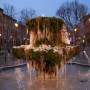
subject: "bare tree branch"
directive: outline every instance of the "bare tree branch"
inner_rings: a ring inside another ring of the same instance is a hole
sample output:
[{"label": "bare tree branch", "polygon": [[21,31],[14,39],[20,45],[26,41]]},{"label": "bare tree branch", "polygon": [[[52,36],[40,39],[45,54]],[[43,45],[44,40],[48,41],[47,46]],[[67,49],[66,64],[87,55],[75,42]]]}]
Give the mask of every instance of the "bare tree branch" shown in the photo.
[{"label": "bare tree branch", "polygon": [[12,17],[15,18],[15,14],[16,10],[14,6],[13,5],[5,4],[3,8],[4,9],[4,13],[7,14],[7,15]]},{"label": "bare tree branch", "polygon": [[63,19],[64,19],[65,23],[69,26],[70,29],[73,29],[75,25],[77,25],[79,23],[80,19],[84,17],[86,15],[87,15],[88,10],[86,6],[85,5],[80,3],[76,0],[71,2],[66,2],[57,10],[56,15]]},{"label": "bare tree branch", "polygon": [[36,11],[32,9],[28,10],[29,9],[23,9],[22,11],[21,9],[20,16],[20,21],[24,23],[29,19],[30,19],[36,16]]}]

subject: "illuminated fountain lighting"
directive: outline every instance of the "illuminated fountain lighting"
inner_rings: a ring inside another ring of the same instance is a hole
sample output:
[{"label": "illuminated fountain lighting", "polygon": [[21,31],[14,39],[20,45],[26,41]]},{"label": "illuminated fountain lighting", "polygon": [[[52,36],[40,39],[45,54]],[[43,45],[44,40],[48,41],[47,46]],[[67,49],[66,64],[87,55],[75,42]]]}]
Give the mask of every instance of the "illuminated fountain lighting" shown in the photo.
[{"label": "illuminated fountain lighting", "polygon": [[1,32],[0,34],[0,38],[2,36]]},{"label": "illuminated fountain lighting", "polygon": [[88,20],[90,23],[90,18]]},{"label": "illuminated fountain lighting", "polygon": [[63,42],[66,44],[70,44],[69,33],[68,33],[65,25],[63,25],[63,28],[61,32],[62,39],[62,43]]},{"label": "illuminated fountain lighting", "polygon": [[19,25],[20,24],[16,23],[14,24],[17,29],[19,26]]},{"label": "illuminated fountain lighting", "polygon": [[32,31],[30,34],[30,46],[33,46],[34,40],[34,33]]}]

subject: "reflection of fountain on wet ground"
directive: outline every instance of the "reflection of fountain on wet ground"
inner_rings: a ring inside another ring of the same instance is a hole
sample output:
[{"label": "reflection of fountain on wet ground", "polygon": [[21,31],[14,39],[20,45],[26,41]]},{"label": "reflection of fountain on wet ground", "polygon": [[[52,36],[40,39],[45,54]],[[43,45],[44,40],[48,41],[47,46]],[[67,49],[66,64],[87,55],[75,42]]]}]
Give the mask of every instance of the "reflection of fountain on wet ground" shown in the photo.
[{"label": "reflection of fountain on wet ground", "polygon": [[0,73],[0,90],[90,90],[90,69],[89,69],[90,67],[75,65],[67,65],[63,67],[62,67],[60,71],[59,69],[59,77],[58,81],[57,79],[48,79],[44,80],[36,79],[35,81],[35,76],[34,78],[32,74],[32,84],[30,84],[31,81],[26,67],[23,67],[9,70],[1,72]]}]

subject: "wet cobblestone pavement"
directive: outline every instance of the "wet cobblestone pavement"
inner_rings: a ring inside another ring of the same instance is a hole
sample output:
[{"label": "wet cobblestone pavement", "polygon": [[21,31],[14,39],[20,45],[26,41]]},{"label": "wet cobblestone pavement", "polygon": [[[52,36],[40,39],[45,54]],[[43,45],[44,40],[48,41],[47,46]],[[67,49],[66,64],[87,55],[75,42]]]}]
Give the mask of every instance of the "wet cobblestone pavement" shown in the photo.
[{"label": "wet cobblestone pavement", "polygon": [[18,68],[15,68],[7,70],[0,72],[0,90],[90,90],[90,67],[75,65],[74,63],[73,65],[69,64],[70,65],[67,65],[60,70],[59,72],[60,74],[59,73],[59,78],[58,80],[54,79],[49,79],[43,80],[35,78],[35,74],[33,72],[32,79],[30,79],[30,77],[28,73],[27,68],[26,66]]}]

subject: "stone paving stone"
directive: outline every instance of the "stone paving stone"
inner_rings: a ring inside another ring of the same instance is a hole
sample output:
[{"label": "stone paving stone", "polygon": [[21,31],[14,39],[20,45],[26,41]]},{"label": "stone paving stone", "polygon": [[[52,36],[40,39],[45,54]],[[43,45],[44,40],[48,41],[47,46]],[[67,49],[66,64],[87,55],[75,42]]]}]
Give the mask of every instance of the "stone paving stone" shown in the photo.
[{"label": "stone paving stone", "polygon": [[[90,90],[90,71],[89,73],[90,68],[85,66],[84,68],[84,66],[76,65],[68,65],[67,63],[66,67],[63,67],[61,71],[59,73],[59,78],[58,80],[54,79],[41,80],[37,78],[31,81],[27,70],[26,66],[20,68],[16,68],[14,69],[1,72],[0,73],[0,90]],[[85,82],[81,82],[81,80],[85,80]],[[66,72],[61,72],[62,70]]]},{"label": "stone paving stone", "polygon": [[70,63],[74,63],[83,65],[87,65],[90,66],[90,47],[87,47],[85,50],[86,54],[87,54],[89,58],[88,60],[83,51],[79,52],[81,53],[75,57],[71,59]]}]

